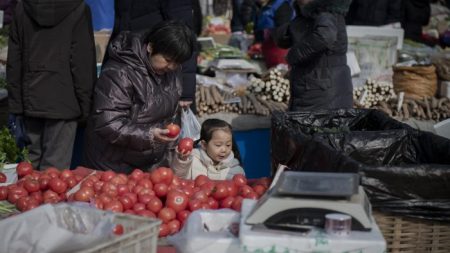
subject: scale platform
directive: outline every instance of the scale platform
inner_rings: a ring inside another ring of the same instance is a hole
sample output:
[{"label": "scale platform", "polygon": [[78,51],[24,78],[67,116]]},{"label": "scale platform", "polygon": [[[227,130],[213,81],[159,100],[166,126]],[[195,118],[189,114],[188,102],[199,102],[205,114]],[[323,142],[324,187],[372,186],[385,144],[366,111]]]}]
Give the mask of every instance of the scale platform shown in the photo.
[{"label": "scale platform", "polygon": [[354,173],[323,173],[288,171],[282,171],[277,178],[274,186],[261,197],[247,218],[246,223],[252,225],[256,228],[263,226],[269,229],[284,229],[290,231],[297,230],[301,232],[312,226],[317,227],[324,227],[325,223],[325,215],[331,213],[340,213],[352,216],[352,230],[367,231],[372,229],[372,222],[371,206],[362,186],[359,186],[359,175]]}]

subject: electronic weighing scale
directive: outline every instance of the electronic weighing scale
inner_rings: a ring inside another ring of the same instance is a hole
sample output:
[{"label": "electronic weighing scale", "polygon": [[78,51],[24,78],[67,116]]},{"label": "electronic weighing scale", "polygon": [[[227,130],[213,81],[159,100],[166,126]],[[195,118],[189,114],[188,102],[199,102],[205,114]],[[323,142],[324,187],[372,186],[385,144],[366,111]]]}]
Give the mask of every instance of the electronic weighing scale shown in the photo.
[{"label": "electronic weighing scale", "polygon": [[263,228],[301,232],[305,232],[309,231],[311,227],[317,227],[324,228],[325,220],[325,215],[331,213],[340,213],[352,216],[352,230],[367,231],[371,230],[372,226],[372,222],[371,205],[363,189],[359,184],[360,179],[358,174],[350,173],[326,173],[287,171],[280,170],[283,172],[278,171],[270,189],[262,196],[248,216],[246,223],[256,228],[254,230]]}]

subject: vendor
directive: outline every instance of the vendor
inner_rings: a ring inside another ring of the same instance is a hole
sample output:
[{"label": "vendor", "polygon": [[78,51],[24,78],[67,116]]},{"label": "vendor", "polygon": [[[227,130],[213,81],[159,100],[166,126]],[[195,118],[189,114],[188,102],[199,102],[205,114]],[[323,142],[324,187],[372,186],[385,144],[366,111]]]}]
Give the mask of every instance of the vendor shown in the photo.
[{"label": "vendor", "polygon": [[275,38],[278,45],[285,48],[290,48],[286,58],[291,68],[290,74],[291,92],[291,98],[289,110],[293,111],[327,109],[352,108],[353,100],[353,89],[350,70],[346,63],[347,41],[347,35],[344,17],[352,0],[296,0],[296,6],[298,15],[294,20],[276,30]]},{"label": "vendor", "polygon": [[165,135],[169,132],[165,128],[172,120],[177,110],[181,94],[181,63],[190,58],[194,50],[195,36],[189,27],[177,21],[164,21],[154,26],[149,33],[142,35],[129,32],[121,32],[108,48],[110,56],[103,69],[95,88],[93,110],[86,129],[84,152],[84,165],[90,168],[101,170],[111,170],[122,173],[129,173],[134,168],[150,169],[157,166],[164,160],[169,144],[178,137],[170,138]]}]

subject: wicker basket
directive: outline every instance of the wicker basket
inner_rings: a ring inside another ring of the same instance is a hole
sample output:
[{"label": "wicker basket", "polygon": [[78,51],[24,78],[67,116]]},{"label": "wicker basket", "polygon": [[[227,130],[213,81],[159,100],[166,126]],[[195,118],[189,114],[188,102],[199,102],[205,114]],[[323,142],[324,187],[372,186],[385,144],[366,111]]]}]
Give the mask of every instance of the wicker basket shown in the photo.
[{"label": "wicker basket", "polygon": [[435,66],[431,65],[432,66],[397,66],[393,67],[394,74],[393,77],[393,82],[395,93],[404,92],[406,96],[415,99],[420,100],[426,97],[432,97],[436,94],[437,88],[437,77],[436,70]]},{"label": "wicker basket", "polygon": [[428,252],[437,253],[450,253],[450,224],[446,224],[437,222],[433,222],[417,219],[400,217],[402,216],[389,215],[379,212],[374,212],[373,214],[378,225],[387,243],[387,252],[394,253],[424,253]]}]

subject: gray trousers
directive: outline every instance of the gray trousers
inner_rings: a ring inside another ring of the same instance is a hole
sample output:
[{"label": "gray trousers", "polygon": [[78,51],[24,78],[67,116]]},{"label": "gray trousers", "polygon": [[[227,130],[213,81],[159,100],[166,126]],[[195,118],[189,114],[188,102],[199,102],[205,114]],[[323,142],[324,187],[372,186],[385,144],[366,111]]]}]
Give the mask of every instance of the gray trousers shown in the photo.
[{"label": "gray trousers", "polygon": [[36,169],[43,170],[49,167],[55,167],[61,170],[64,169],[70,168],[72,154],[76,133],[77,121],[71,120],[59,120],[36,118],[24,117],[24,122],[26,133],[31,142],[27,147],[29,151],[29,157],[33,165]]}]

